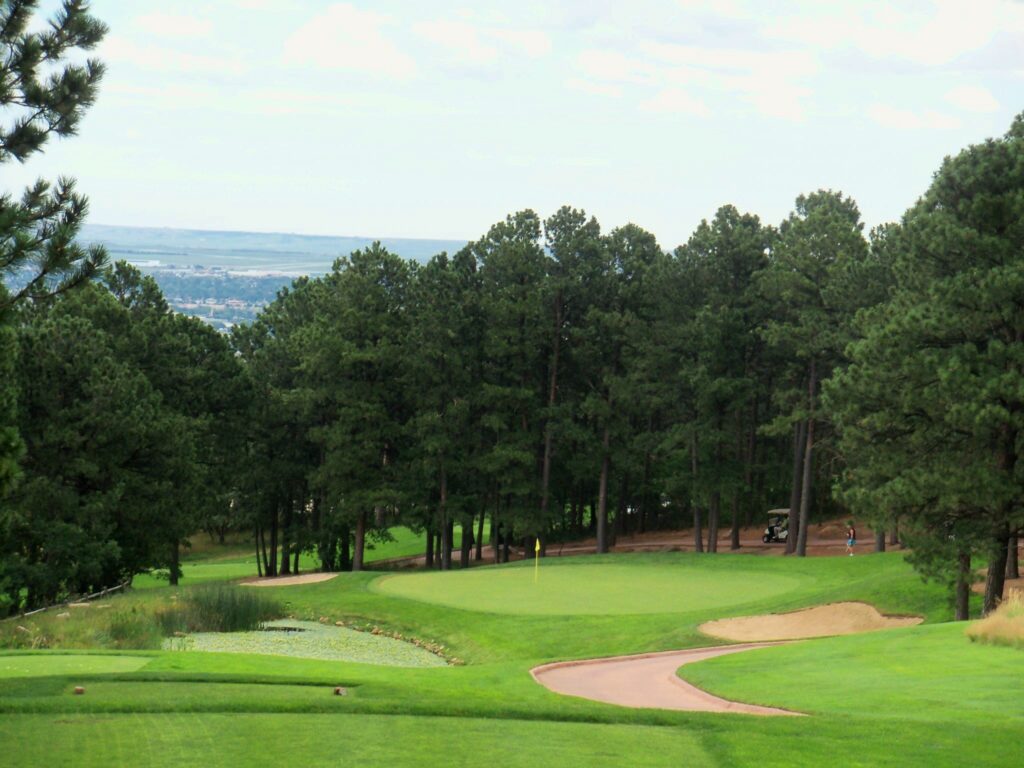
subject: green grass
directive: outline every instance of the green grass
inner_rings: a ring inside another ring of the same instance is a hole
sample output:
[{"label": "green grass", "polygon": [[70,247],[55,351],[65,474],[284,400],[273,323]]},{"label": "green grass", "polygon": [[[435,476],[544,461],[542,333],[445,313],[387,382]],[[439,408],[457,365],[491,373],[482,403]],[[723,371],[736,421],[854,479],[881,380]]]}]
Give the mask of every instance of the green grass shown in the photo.
[{"label": "green grass", "polygon": [[[202,544],[195,556],[188,553],[183,557],[181,584],[188,585],[253,577],[257,575],[257,564],[253,545],[242,538],[235,537],[225,545],[212,544],[203,537]],[[415,533],[405,526],[397,526],[388,530],[393,540],[383,542],[368,540],[364,561],[369,564],[387,560],[422,555],[425,548],[425,535]],[[149,589],[168,586],[167,570],[159,570],[151,573],[137,575],[133,581],[133,589]],[[300,572],[306,573],[318,570],[320,563],[314,554],[305,553],[300,556]],[[455,538],[457,548],[461,542],[461,531],[457,526]]]},{"label": "green grass", "polygon": [[[715,766],[696,735],[675,729],[613,725],[591,725],[397,716],[338,717],[327,715],[195,715],[174,715],[123,715],[112,717],[5,717],[0,723],[0,739],[7,754],[18,754],[21,764],[71,767],[141,765],[157,768],[196,764],[214,768],[221,766],[295,765],[310,768],[321,766],[361,766],[368,768],[407,765],[479,768],[482,764],[519,768],[576,764],[602,768],[613,768],[675,765],[696,768]],[[36,734],[50,732],[51,738],[40,742]]]},{"label": "green grass", "polygon": [[[5,755],[24,765],[255,765],[288,761],[303,765],[574,765],[658,766],[923,765],[1014,765],[1012,746],[1024,730],[1019,695],[1024,683],[1019,651],[969,643],[961,625],[943,624],[951,614],[942,590],[922,583],[897,553],[869,557],[805,559],[663,553],[572,558],[542,565],[541,579],[556,580],[575,595],[568,611],[561,595],[532,590],[531,563],[443,574],[343,574],[328,582],[269,590],[290,614],[302,619],[342,620],[439,643],[466,666],[416,669],[237,653],[155,652],[109,656],[47,652],[0,652],[0,733]],[[864,600],[887,612],[920,614],[927,622],[919,627],[860,636],[811,641],[725,657],[685,667],[685,676],[723,696],[806,711],[810,718],[770,718],[627,709],[554,694],[534,683],[528,669],[545,661],[716,644],[696,629],[706,619],[804,607],[841,600]],[[145,590],[110,602],[154,605],[166,590]],[[85,696],[71,695],[74,685],[85,685]],[[348,696],[333,696],[336,685],[346,686]],[[4,675],[6,666],[27,673]]]},{"label": "green grass", "polygon": [[880,712],[899,712],[904,720],[942,721],[974,719],[980,726],[990,718],[1015,720],[1024,734],[1024,709],[1021,705],[1021,693],[1024,689],[1024,660],[1016,649],[971,644],[965,636],[965,625],[952,623],[817,640],[727,656],[681,668],[683,678],[724,697],[757,702],[810,713],[870,717]]},{"label": "green grass", "polygon": [[738,567],[727,572],[711,573],[692,560],[654,568],[607,564],[601,570],[601,589],[595,589],[593,576],[587,569],[545,562],[542,569],[520,567],[497,570],[478,570],[467,573],[452,571],[392,576],[374,581],[375,589],[385,594],[466,610],[535,615],[599,615],[707,611],[779,596],[796,589],[800,583],[794,576],[745,570]]}]

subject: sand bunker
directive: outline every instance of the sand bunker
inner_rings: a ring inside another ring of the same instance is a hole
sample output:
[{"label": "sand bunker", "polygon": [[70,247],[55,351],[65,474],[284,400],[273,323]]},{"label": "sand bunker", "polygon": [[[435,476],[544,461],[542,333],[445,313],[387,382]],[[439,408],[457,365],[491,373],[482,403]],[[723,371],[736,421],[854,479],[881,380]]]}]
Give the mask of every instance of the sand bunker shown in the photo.
[{"label": "sand bunker", "polygon": [[860,633],[919,624],[923,619],[919,617],[897,616],[885,616],[869,604],[857,602],[841,602],[787,613],[717,620],[704,623],[698,628],[705,634],[718,638],[740,642],[753,642],[800,639]]},{"label": "sand bunker", "polygon": [[537,682],[554,692],[634,708],[653,708],[689,711],[767,715],[799,715],[796,712],[726,700],[702,690],[679,678],[676,673],[679,667],[714,657],[770,646],[762,643],[697,649],[548,664],[530,671]]},{"label": "sand bunker", "polygon": [[338,573],[311,573],[296,576],[261,578],[246,580],[241,582],[242,586],[265,587],[274,587],[307,584],[322,582],[330,580],[336,577]]}]

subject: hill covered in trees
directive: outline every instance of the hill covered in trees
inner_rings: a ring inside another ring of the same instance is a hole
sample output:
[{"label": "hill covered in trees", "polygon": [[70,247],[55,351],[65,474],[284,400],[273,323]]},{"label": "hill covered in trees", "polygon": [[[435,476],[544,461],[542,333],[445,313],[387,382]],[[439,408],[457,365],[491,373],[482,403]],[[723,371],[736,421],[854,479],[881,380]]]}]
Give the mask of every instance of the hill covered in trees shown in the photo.
[{"label": "hill covered in trees", "polygon": [[[701,548],[714,553],[724,526],[738,548],[740,527],[769,507],[790,506],[794,554],[803,556],[811,520],[849,511],[882,529],[898,525],[924,575],[948,582],[964,619],[973,557],[988,564],[985,610],[996,606],[1024,518],[1021,497],[1024,394],[1024,115],[1002,137],[969,148],[943,162],[931,186],[898,222],[866,233],[854,200],[824,189],[798,197],[788,218],[774,225],[726,204],[672,250],[632,223],[608,229],[580,209],[564,207],[544,218],[529,209],[511,214],[466,246],[419,261],[398,256],[382,242],[356,249],[321,277],[297,279],[229,337],[172,310],[155,279],[79,239],[88,204],[65,178],[0,202],[0,478],[0,613],[18,612],[163,566],[177,579],[180,548],[195,530],[250,530],[264,574],[289,573],[303,551],[316,552],[323,570],[362,569],[366,541],[398,523],[427,533],[430,564],[453,567],[453,527],[479,532],[489,520],[499,560],[507,560],[512,542],[540,545],[593,532],[603,553],[621,532],[692,525]],[[50,29],[27,33],[33,3],[13,3],[2,27],[2,105],[11,119],[0,129],[0,162],[27,159],[53,135],[69,135],[94,99],[103,70],[99,62],[66,63],[71,51],[92,49],[105,31],[81,3],[69,3]],[[459,559],[468,566],[474,537],[464,534]]]}]

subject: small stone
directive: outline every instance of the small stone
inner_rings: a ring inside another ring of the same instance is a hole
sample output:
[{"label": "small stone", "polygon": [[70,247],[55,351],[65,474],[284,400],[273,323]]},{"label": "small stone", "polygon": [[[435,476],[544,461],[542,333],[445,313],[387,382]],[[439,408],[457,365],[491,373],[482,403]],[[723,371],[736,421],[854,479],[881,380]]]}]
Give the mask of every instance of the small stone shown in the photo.
[{"label": "small stone", "polygon": [[22,633],[31,634],[31,631],[27,628],[23,626],[19,625],[15,628]]},{"label": "small stone", "polygon": [[85,692],[85,688],[81,686],[76,686],[74,689],[74,694],[77,695],[83,695]]},{"label": "small stone", "polygon": [[188,637],[188,633],[179,631],[175,631],[173,634],[174,637],[181,638]]},{"label": "small stone", "polygon": [[63,612],[56,615],[56,618],[61,619],[66,619],[70,617],[70,612]]},{"label": "small stone", "polygon": [[343,621],[336,621],[335,624],[335,626],[339,627],[343,627],[345,626]]}]

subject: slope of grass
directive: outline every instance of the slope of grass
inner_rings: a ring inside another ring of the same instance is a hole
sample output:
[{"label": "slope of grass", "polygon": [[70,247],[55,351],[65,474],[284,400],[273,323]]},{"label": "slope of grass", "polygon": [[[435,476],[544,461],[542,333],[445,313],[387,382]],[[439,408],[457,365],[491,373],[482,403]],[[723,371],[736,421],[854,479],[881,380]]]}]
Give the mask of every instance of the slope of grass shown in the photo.
[{"label": "slope of grass", "polygon": [[[1023,685],[1017,651],[969,643],[961,625],[942,625],[950,613],[941,589],[923,584],[897,553],[861,558],[799,559],[666,553],[572,558],[557,563],[566,583],[595,609],[617,589],[654,613],[624,612],[622,601],[605,613],[515,613],[525,600],[555,604],[562,599],[522,589],[503,592],[504,579],[530,576],[530,563],[478,569],[426,580],[475,599],[467,610],[387,593],[381,586],[413,577],[347,573],[325,583],[273,588],[271,592],[295,617],[346,620],[442,643],[468,666],[409,670],[311,659],[189,652],[118,653],[130,666],[75,666],[87,653],[21,652],[0,655],[0,740],[17,764],[78,765],[147,764],[255,765],[291,761],[306,765],[570,765],[998,765],[1012,764],[1007,748],[1024,730],[1018,700]],[[811,718],[770,718],[627,709],[551,693],[533,682],[528,669],[543,661],[715,644],[695,628],[711,618],[791,609],[840,600],[864,600],[886,612],[923,614],[929,623],[916,628],[781,646],[685,667],[686,676],[724,696],[807,711]],[[679,600],[671,590],[722,590],[717,604]],[[110,602],[153,605],[166,590],[146,590]],[[21,676],[3,675],[4,666],[29,671]],[[71,695],[74,685],[85,685],[85,696]],[[337,685],[346,686],[346,697],[332,694]],[[151,751],[131,752],[133,743]]]}]

